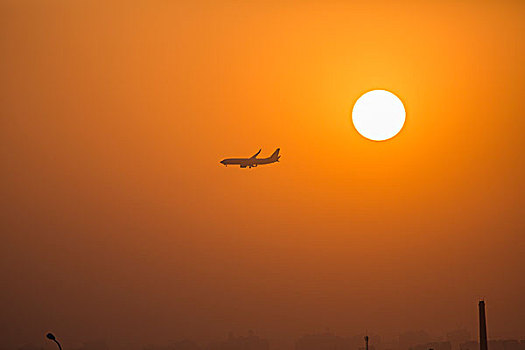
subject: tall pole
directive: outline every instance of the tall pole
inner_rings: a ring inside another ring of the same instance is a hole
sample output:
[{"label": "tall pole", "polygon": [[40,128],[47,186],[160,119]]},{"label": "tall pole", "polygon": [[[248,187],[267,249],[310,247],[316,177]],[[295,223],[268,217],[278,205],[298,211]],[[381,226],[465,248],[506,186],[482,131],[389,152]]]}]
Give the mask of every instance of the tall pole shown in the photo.
[{"label": "tall pole", "polygon": [[62,348],[60,344],[56,338],[52,333],[48,333],[47,332],[46,337],[49,339],[55,342],[57,345],[59,349],[60,350],[62,350]]},{"label": "tall pole", "polygon": [[480,346],[480,350],[488,350],[487,334],[486,323],[485,307],[485,303],[482,299],[479,303],[479,330]]}]

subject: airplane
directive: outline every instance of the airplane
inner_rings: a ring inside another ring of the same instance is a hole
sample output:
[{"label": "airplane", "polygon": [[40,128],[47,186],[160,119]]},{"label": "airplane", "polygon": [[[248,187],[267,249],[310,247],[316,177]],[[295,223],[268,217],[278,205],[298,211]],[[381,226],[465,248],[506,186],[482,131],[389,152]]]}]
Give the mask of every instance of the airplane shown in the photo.
[{"label": "airplane", "polygon": [[260,150],[250,158],[230,158],[222,160],[220,163],[226,166],[231,165],[240,165],[241,168],[249,168],[256,167],[259,165],[272,164],[270,163],[278,162],[280,158],[279,154],[280,148],[277,148],[275,152],[271,156],[267,158],[257,158],[261,151]]}]

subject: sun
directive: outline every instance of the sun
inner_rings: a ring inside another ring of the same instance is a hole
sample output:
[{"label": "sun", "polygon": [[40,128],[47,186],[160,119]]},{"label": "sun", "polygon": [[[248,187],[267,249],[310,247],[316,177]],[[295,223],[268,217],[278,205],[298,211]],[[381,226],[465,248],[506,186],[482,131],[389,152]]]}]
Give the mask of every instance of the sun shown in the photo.
[{"label": "sun", "polygon": [[357,131],[366,138],[375,141],[382,141],[390,139],[400,132],[405,122],[406,114],[404,106],[402,102],[397,96],[390,92],[385,90],[372,90],[362,95],[356,102],[352,111],[352,121]]}]

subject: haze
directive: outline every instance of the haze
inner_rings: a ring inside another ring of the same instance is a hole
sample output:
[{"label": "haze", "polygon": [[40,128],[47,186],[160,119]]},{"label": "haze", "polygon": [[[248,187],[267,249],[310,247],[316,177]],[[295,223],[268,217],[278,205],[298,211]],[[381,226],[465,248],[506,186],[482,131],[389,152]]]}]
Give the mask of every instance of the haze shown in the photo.
[{"label": "haze", "polygon": [[[1,233],[1,300],[0,334],[4,344],[45,343],[44,332],[53,331],[66,343],[101,338],[123,348],[187,338],[219,339],[231,331],[241,335],[252,329],[288,350],[294,337],[328,328],[340,334],[376,333],[389,336],[412,328],[437,333],[464,327],[476,334],[477,300],[486,298],[489,337],[525,335],[524,161],[525,3],[521,1],[403,2],[377,1],[223,2],[3,0],[0,6],[0,91]],[[383,143],[371,142],[356,134],[349,116],[357,97],[372,89],[389,89],[404,101],[408,120],[398,137]],[[226,157],[249,157],[260,148],[269,155],[280,146],[281,162],[252,169],[225,168],[217,162]]]}]

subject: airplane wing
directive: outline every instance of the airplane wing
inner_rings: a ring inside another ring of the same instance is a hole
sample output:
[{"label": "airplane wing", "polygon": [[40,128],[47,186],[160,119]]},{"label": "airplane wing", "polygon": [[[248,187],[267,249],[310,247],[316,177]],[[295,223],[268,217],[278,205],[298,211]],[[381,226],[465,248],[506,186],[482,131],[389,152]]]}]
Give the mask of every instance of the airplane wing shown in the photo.
[{"label": "airplane wing", "polygon": [[250,159],[254,159],[255,158],[260,154],[261,150],[261,148],[257,153],[250,158]]}]

